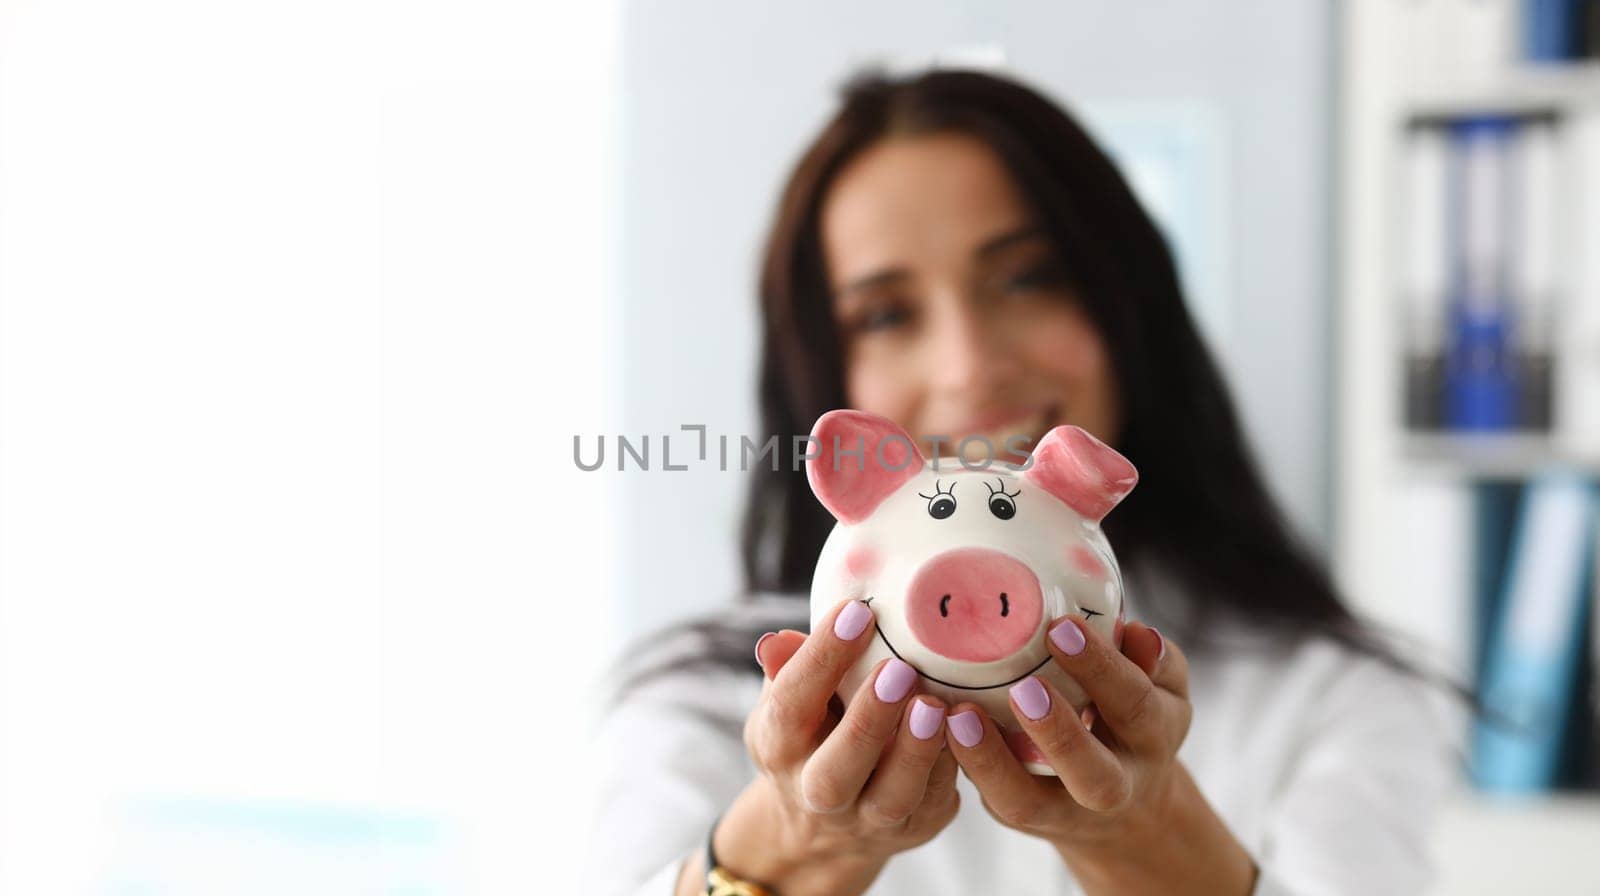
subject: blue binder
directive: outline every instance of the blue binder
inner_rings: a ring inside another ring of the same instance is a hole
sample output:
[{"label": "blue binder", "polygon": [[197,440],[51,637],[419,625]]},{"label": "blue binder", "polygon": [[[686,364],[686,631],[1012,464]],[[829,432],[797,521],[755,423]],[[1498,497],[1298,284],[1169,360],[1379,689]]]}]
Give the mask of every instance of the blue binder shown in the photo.
[{"label": "blue binder", "polygon": [[1475,722],[1472,767],[1473,781],[1485,791],[1522,794],[1548,790],[1554,783],[1569,717],[1580,655],[1587,632],[1590,581],[1595,537],[1597,494],[1593,485],[1578,475],[1550,472],[1529,484],[1520,512],[1497,617],[1485,620],[1489,633],[1486,673],[1480,687],[1487,714]]},{"label": "blue binder", "polygon": [[1582,17],[1582,0],[1523,0],[1523,24],[1524,58],[1534,62],[1562,62],[1577,58],[1580,53],[1579,29]]},{"label": "blue binder", "polygon": [[1509,292],[1507,248],[1509,241],[1509,147],[1518,123],[1508,116],[1478,116],[1459,120],[1450,125],[1451,165],[1448,200],[1451,210],[1451,291],[1445,371],[1445,426],[1455,430],[1488,431],[1513,429],[1519,420],[1518,389],[1512,346],[1512,310]]}]

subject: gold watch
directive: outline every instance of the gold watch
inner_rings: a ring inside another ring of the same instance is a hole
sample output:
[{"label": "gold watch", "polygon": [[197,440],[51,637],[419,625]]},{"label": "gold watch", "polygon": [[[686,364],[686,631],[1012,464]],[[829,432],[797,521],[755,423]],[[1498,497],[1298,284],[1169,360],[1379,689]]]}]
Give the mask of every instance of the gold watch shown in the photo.
[{"label": "gold watch", "polygon": [[719,864],[715,856],[712,843],[717,825],[720,820],[720,814],[713,822],[707,835],[704,856],[705,866],[707,870],[705,896],[777,896],[776,891],[763,885],[741,879]]}]

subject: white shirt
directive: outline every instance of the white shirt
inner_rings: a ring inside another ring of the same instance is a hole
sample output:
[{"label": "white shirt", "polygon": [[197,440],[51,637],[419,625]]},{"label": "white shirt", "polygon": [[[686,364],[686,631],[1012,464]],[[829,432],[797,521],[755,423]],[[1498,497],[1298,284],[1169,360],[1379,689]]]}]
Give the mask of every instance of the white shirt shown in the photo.
[{"label": "white shirt", "polygon": [[[1327,641],[1312,641],[1290,649],[1189,653],[1192,726],[1178,754],[1208,800],[1262,870],[1255,894],[1413,894],[1424,892],[1432,875],[1427,850],[1432,820],[1460,764],[1461,722],[1438,698],[1436,689]],[[594,742],[602,768],[589,868],[600,894],[671,895],[683,861],[702,850],[708,826],[757,774],[743,743],[743,726],[762,692],[759,675],[720,670],[678,672],[640,687],[601,721]],[[1002,826],[982,806],[975,784],[958,774],[958,816],[930,842],[891,858],[867,892],[873,896],[964,896],[989,892],[1082,893],[1053,846]],[[741,608],[740,613],[788,613],[806,604],[769,597]],[[704,648],[690,643],[663,646],[663,652]]]}]

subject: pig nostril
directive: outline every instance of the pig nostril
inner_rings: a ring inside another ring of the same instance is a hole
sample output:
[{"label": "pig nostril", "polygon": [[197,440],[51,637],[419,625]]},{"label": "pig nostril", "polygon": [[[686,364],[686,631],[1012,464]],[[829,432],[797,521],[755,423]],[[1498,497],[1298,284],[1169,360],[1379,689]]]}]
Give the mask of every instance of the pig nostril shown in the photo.
[{"label": "pig nostril", "polygon": [[[948,617],[948,603],[951,597],[951,594],[944,594],[940,600],[939,607],[941,617]],[[1003,592],[999,596],[1002,607],[1001,616],[1006,618],[1009,614],[1009,602],[1007,593]]]}]

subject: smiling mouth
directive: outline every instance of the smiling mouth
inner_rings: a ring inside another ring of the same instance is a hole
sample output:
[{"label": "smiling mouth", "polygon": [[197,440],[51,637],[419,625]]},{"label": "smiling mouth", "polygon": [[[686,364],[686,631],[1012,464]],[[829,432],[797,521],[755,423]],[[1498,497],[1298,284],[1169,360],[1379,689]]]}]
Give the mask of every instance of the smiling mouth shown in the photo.
[{"label": "smiling mouth", "polygon": [[[958,430],[968,437],[981,436],[988,442],[989,459],[1010,463],[1012,458],[1025,458],[1060,417],[1057,405],[1051,404],[997,423],[992,420],[969,421]],[[1009,447],[1011,438],[1019,438],[1029,444],[1029,448],[1014,452]],[[963,453],[959,444],[964,438],[947,442],[951,456],[959,456]],[[975,460],[981,459],[984,455],[975,453],[970,459]]]},{"label": "smiling mouth", "polygon": [[1027,671],[1009,680],[989,685],[975,686],[960,684],[944,680],[927,674],[900,654],[882,631],[881,627],[877,627],[876,633],[893,655],[910,665],[924,678],[949,687],[962,690],[981,690],[1005,687],[1023,679],[1037,671],[1050,661],[1051,657],[1048,653],[1040,662]]}]

